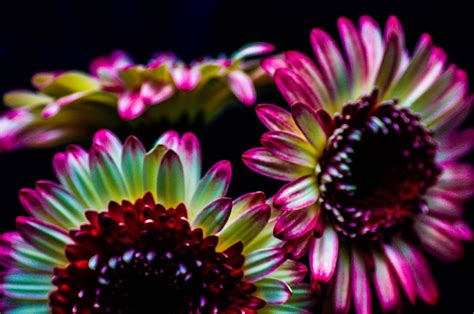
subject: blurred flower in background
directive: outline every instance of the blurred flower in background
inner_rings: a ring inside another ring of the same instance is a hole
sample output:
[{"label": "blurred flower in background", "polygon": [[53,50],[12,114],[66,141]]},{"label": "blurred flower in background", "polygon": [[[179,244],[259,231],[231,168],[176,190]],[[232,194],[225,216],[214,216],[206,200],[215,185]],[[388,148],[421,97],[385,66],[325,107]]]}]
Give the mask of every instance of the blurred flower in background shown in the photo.
[{"label": "blurred flower in background", "polygon": [[207,57],[187,64],[171,53],[157,53],[147,65],[136,64],[125,52],[115,51],[110,56],[100,57],[93,61],[90,68],[90,74],[74,71],[39,73],[33,76],[32,83],[37,91],[17,90],[4,94],[4,103],[11,109],[0,117],[0,152],[27,147],[49,146],[68,143],[72,140],[82,140],[92,136],[93,132],[101,128],[116,129],[123,127],[134,129],[145,125],[153,125],[164,120],[173,123],[182,119],[193,121],[199,119],[206,123],[212,121],[224,110],[238,101],[246,105],[253,105],[256,100],[256,85],[264,83],[266,77],[255,57],[272,52],[274,46],[264,43],[255,43],[244,46],[229,57],[223,55],[216,58]]},{"label": "blurred flower in background", "polygon": [[20,201],[31,216],[17,218],[18,232],[4,233],[0,239],[0,263],[5,268],[0,277],[0,310],[5,313],[89,313],[93,312],[142,313],[155,309],[164,313],[254,313],[258,310],[263,313],[304,313],[312,303],[309,285],[300,283],[306,273],[306,267],[299,262],[287,261],[283,242],[273,237],[274,218],[262,192],[249,193],[233,201],[225,196],[231,180],[231,167],[228,161],[218,162],[201,178],[201,150],[197,138],[190,132],[180,137],[173,131],[166,132],[157,141],[155,146],[147,153],[136,137],[129,137],[123,145],[110,131],[98,131],[89,153],[74,144],[54,157],[54,167],[60,183],[38,181],[35,189],[25,189],[20,192]]},{"label": "blurred flower in background", "polygon": [[341,18],[338,24],[345,55],[333,39],[321,29],[311,31],[311,41],[318,64],[300,52],[292,51],[264,60],[262,66],[272,77],[291,107],[291,112],[270,104],[259,105],[256,113],[269,131],[261,139],[262,147],[249,150],[243,156],[244,162],[253,170],[268,177],[289,182],[274,196],[273,205],[282,212],[273,230],[278,238],[286,240],[296,259],[308,252],[313,288],[322,293],[324,306],[330,313],[348,313],[352,303],[357,313],[372,313],[372,286],[384,312],[397,311],[403,304],[401,289],[413,304],[417,297],[430,304],[438,302],[438,291],[424,255],[425,250],[444,261],[458,260],[463,254],[463,242],[472,239],[472,229],[463,221],[463,202],[474,194],[474,172],[471,166],[459,160],[472,149],[474,129],[458,130],[471,111],[467,74],[453,65],[448,65],[444,51],[433,44],[429,35],[422,35],[412,55],[408,53],[402,27],[395,16],[388,19],[384,34],[373,18],[363,16],[357,28],[349,19]]}]

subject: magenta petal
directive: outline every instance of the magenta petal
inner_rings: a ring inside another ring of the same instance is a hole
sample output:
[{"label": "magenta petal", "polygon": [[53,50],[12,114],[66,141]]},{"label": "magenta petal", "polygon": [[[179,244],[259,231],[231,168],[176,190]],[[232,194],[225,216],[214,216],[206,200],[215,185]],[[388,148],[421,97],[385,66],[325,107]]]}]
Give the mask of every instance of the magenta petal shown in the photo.
[{"label": "magenta petal", "polygon": [[140,96],[146,105],[152,105],[157,104],[166,100],[171,97],[174,93],[174,89],[171,84],[161,83],[147,81],[142,84],[140,91]]},{"label": "magenta petal", "polygon": [[281,68],[276,70],[274,78],[275,83],[288,103],[292,105],[296,103],[302,103],[313,107],[314,108],[320,108],[321,106],[315,93],[301,77],[293,71],[285,68]]},{"label": "magenta petal", "polygon": [[339,252],[338,261],[336,266],[336,270],[334,276],[334,285],[332,289],[333,296],[333,309],[334,313],[339,314],[347,314],[350,308],[351,296],[351,291],[350,287],[351,279],[351,266],[350,251],[346,248],[341,245]]},{"label": "magenta petal", "polygon": [[319,238],[313,238],[310,248],[309,256],[312,278],[319,283],[327,283],[332,277],[334,273],[338,257],[339,243],[338,235],[332,227],[328,225],[325,229],[323,235]]},{"label": "magenta petal", "polygon": [[436,304],[438,300],[439,293],[435,282],[430,270],[428,263],[422,253],[407,243],[398,239],[395,243],[410,267],[414,277],[418,294],[426,303],[431,304]]},{"label": "magenta petal", "polygon": [[308,251],[312,241],[314,237],[313,237],[311,233],[308,233],[302,236],[302,237],[289,240],[286,242],[285,247],[289,258],[294,259],[292,260],[297,260],[303,257]]},{"label": "magenta petal", "polygon": [[395,311],[400,304],[400,298],[396,280],[393,275],[389,265],[382,254],[374,251],[373,253],[374,265],[373,279],[375,288],[383,311],[388,313],[389,312]]},{"label": "magenta petal", "polygon": [[261,66],[264,71],[269,75],[273,77],[277,69],[283,68],[287,68],[287,64],[286,63],[281,57],[282,56],[277,56],[275,57],[270,57],[265,59],[261,62]]},{"label": "magenta petal", "polygon": [[352,294],[354,302],[354,306],[357,314],[372,314],[372,296],[366,266],[362,256],[360,252],[358,252],[357,248],[353,248],[352,253],[352,265],[351,267],[352,271],[351,278]]},{"label": "magenta petal", "polygon": [[145,111],[146,107],[144,102],[140,95],[140,91],[127,90],[122,93],[119,97],[118,104],[118,109],[120,117],[125,120],[132,120],[138,117]]},{"label": "magenta petal", "polygon": [[276,156],[286,161],[308,167],[316,167],[317,161],[318,153],[313,146],[301,137],[292,133],[284,131],[271,131],[263,135],[261,139],[261,144],[270,152]]},{"label": "magenta petal", "polygon": [[256,106],[256,110],[257,116],[266,127],[271,131],[285,131],[298,134],[299,132],[298,128],[296,125],[290,112],[280,107],[270,104],[260,104]]},{"label": "magenta petal", "polygon": [[397,275],[398,279],[406,294],[410,302],[410,303],[414,304],[416,300],[416,286],[412,272],[409,266],[403,256],[394,245],[386,244],[383,247],[385,254],[390,262],[394,271]]},{"label": "magenta petal", "polygon": [[[102,146],[112,155],[116,163],[119,164],[121,163],[122,147],[123,147],[121,142],[115,134],[108,130],[99,130],[94,136],[93,141],[94,145]],[[71,150],[68,150],[70,153],[82,159],[85,159],[84,150],[78,146],[71,146]]]},{"label": "magenta petal", "polygon": [[367,82],[367,86],[373,85],[376,76],[381,62],[384,50],[384,44],[380,28],[378,24],[369,16],[362,16],[359,21],[360,35],[361,39],[364,47],[365,55],[367,61],[367,69],[368,73]]},{"label": "magenta petal", "polygon": [[231,72],[228,77],[229,86],[233,93],[240,101],[246,105],[251,105],[255,103],[256,99],[256,94],[255,87],[253,83],[252,78],[243,71],[236,70]]},{"label": "magenta petal", "polygon": [[171,73],[173,80],[175,83],[177,88],[182,91],[190,91],[194,89],[199,83],[201,79],[201,74],[198,68],[187,68],[182,66],[172,69]]},{"label": "magenta petal", "polygon": [[263,175],[279,180],[286,181],[290,181],[298,178],[312,172],[312,169],[287,162],[276,157],[264,148],[256,148],[249,150],[242,155],[242,159],[246,166],[252,170]]},{"label": "magenta petal", "polygon": [[155,144],[155,146],[160,144],[164,145],[169,149],[171,149],[175,151],[178,151],[180,140],[179,134],[175,131],[174,130],[170,130],[165,132],[158,138],[158,139]]},{"label": "magenta petal", "polygon": [[315,175],[307,175],[291,182],[282,187],[274,197],[274,206],[282,210],[286,211],[290,211],[302,209],[309,206],[313,204],[317,201],[318,197],[318,193]]},{"label": "magenta petal", "polygon": [[244,46],[237,51],[232,55],[232,59],[241,59],[249,57],[257,56],[270,53],[275,50],[275,47],[271,44],[263,42],[258,42],[254,43],[251,43]]},{"label": "magenta petal", "polygon": [[[349,19],[345,18],[340,18],[338,21],[338,26],[340,34],[348,59],[351,71],[351,75],[353,87],[357,88],[364,84],[366,80],[367,76],[367,69],[366,62],[367,62],[363,45],[362,44],[362,40],[353,23]],[[371,62],[374,60],[370,60]]]},{"label": "magenta petal", "polygon": [[274,234],[277,238],[286,240],[291,239],[302,237],[303,235],[311,232],[319,219],[322,219],[321,215],[321,211],[316,206],[312,206],[302,210],[285,212],[279,216],[275,225],[274,230]]},{"label": "magenta petal", "polygon": [[402,48],[400,45],[400,40],[396,34],[392,33],[389,37],[386,46],[383,57],[377,77],[375,82],[375,86],[379,92],[379,97],[383,98],[383,97],[393,84],[398,73],[401,61],[402,53]]}]

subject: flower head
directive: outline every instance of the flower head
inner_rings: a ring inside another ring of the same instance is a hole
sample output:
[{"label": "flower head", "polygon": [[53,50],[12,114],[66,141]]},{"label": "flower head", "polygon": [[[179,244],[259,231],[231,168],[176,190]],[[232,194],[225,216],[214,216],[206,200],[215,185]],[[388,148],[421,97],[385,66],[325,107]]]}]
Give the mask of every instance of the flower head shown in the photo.
[{"label": "flower head", "polygon": [[[243,47],[230,57],[223,55],[217,58],[208,57],[186,64],[171,53],[157,53],[146,65],[136,64],[124,51],[115,51],[109,56],[99,57],[92,62],[89,74],[76,71],[38,73],[33,77],[32,82],[37,91],[18,90],[7,93],[4,97],[5,104],[14,110],[18,108],[29,112],[33,118],[31,122],[22,127],[25,133],[38,131],[37,124],[46,125],[49,129],[68,130],[78,138],[82,138],[101,128],[117,129],[124,126],[131,127],[150,124],[167,118],[171,123],[186,116],[190,121],[197,119],[212,120],[227,107],[235,102],[235,98],[246,105],[253,105],[256,100],[255,84],[259,83],[264,73],[254,58],[273,51],[273,46],[265,43],[255,43]],[[44,145],[56,143],[44,141]]]},{"label": "flower head", "polygon": [[272,236],[270,208],[261,192],[249,193],[233,201],[225,196],[231,178],[231,167],[228,161],[218,162],[201,178],[201,154],[198,140],[191,132],[180,137],[174,132],[167,132],[159,138],[152,150],[146,152],[136,137],[129,137],[123,145],[110,131],[99,131],[89,152],[72,144],[65,153],[58,153],[54,159],[54,167],[60,183],[39,180],[35,189],[25,189],[20,192],[20,200],[25,209],[32,217],[18,217],[17,222],[18,231],[2,234],[0,244],[0,262],[5,269],[0,278],[0,309],[5,312],[102,313],[138,313],[155,307],[164,313],[201,313],[238,312],[255,313],[257,309],[274,310],[280,308],[296,313],[303,312],[311,303],[309,288],[300,283],[306,272],[304,265],[286,260],[285,251],[281,241]]},{"label": "flower head", "polygon": [[261,139],[263,147],[252,149],[243,155],[244,162],[254,171],[279,180],[288,181],[274,197],[274,206],[281,211],[274,230],[276,237],[290,241],[288,245],[296,258],[308,251],[314,288],[327,290],[327,304],[334,313],[347,313],[352,300],[357,313],[372,312],[371,281],[384,311],[396,310],[402,303],[399,289],[403,290],[412,303],[418,297],[428,303],[435,303],[439,295],[422,250],[448,261],[460,258],[463,252],[463,242],[472,238],[471,230],[462,219],[463,201],[473,194],[474,169],[458,160],[472,148],[472,129],[461,131],[456,130],[470,109],[466,74],[453,65],[447,66],[445,52],[433,45],[428,35],[423,35],[413,53],[409,54],[405,46],[402,27],[394,16],[388,19],[384,34],[371,17],[362,17],[358,28],[349,20],[341,18],[338,24],[345,55],[341,51],[334,40],[321,29],[311,31],[311,39],[317,63],[301,53],[292,51],[263,61],[263,67],[274,79],[277,86],[291,106],[291,113],[271,104],[258,105],[257,115],[269,130]]}]

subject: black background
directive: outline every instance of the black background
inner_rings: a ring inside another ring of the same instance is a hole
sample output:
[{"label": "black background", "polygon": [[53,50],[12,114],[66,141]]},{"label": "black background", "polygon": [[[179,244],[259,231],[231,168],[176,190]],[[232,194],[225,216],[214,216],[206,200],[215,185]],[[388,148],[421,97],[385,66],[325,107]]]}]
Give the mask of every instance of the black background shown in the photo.
[{"label": "black background", "polygon": [[[413,1],[337,1],[333,0],[305,2],[297,0],[285,1],[252,1],[182,0],[149,2],[125,0],[39,1],[0,1],[0,93],[17,88],[28,88],[31,75],[36,72],[48,70],[71,69],[87,70],[92,58],[118,48],[129,51],[138,62],[146,62],[152,53],[159,50],[173,50],[186,61],[208,54],[229,53],[250,41],[266,41],[275,44],[279,50],[297,49],[310,53],[309,34],[312,27],[322,27],[333,35],[337,36],[336,21],[339,16],[347,16],[355,21],[360,15],[369,14],[383,25],[387,17],[394,14],[400,18],[406,32],[408,46],[411,50],[421,34],[427,32],[431,34],[435,43],[446,50],[450,60],[474,76],[474,35],[472,11],[469,5],[449,1],[442,3]],[[263,131],[255,116],[253,108],[242,108],[225,114],[209,128],[198,132],[204,151],[204,161],[206,168],[220,159],[229,159],[233,162],[234,176],[230,195],[235,196],[253,190],[262,190],[272,194],[277,190],[279,183],[254,174],[241,163],[240,156],[245,150],[258,145],[258,140]],[[41,179],[53,179],[51,157],[56,149],[39,151],[21,151],[0,156],[0,222],[2,231],[12,229],[14,225],[14,217],[22,213],[16,196],[20,187],[32,187],[35,181]],[[474,310],[472,289],[474,260],[473,246],[468,244],[465,260],[452,264],[443,264],[433,260],[432,265],[440,287],[441,297],[438,307],[429,307],[419,303],[416,307],[405,306],[406,313],[470,313]],[[273,95],[259,95],[259,102],[275,101],[285,105],[277,93]],[[472,203],[466,210],[468,219],[473,222]],[[150,140],[150,134],[138,134]],[[178,126],[179,131],[184,131],[186,127]],[[158,125],[157,132],[162,131]]]}]

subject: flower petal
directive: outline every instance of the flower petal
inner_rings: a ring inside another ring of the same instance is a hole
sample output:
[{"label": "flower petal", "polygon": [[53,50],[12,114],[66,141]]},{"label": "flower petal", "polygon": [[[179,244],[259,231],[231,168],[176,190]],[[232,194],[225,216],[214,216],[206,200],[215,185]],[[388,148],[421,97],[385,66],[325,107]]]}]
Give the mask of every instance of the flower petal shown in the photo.
[{"label": "flower petal", "polygon": [[[93,143],[96,145],[103,146],[112,156],[117,165],[120,165],[121,161],[123,147],[121,142],[117,136],[109,130],[103,129],[96,132],[93,139]],[[78,148],[81,149],[83,148]]]},{"label": "flower petal", "polygon": [[171,74],[174,82],[177,88],[182,91],[190,91],[194,89],[199,83],[201,79],[201,75],[200,71],[196,68],[176,67],[172,69]]},{"label": "flower petal", "polygon": [[302,104],[296,104],[292,106],[292,114],[296,123],[301,131],[305,136],[308,141],[313,145],[317,152],[322,152],[325,146],[327,141],[327,137],[322,124],[323,123],[317,113],[307,106]]},{"label": "flower petal", "polygon": [[366,87],[364,92],[368,93],[372,91],[367,89],[372,87],[374,83],[383,57],[384,49],[384,44],[382,36],[379,25],[369,16],[362,16],[359,21],[360,35],[364,48],[366,58],[367,62],[367,67],[368,75]]},{"label": "flower petal", "polygon": [[352,248],[352,263],[351,270],[352,268],[351,278],[352,294],[354,302],[355,309],[357,314],[372,314],[372,295],[365,263],[360,253],[357,248]]},{"label": "flower petal", "polygon": [[403,256],[410,268],[414,277],[417,290],[417,294],[420,296],[423,301],[429,304],[436,304],[438,299],[438,290],[436,284],[432,275],[428,264],[425,258],[422,253],[417,250],[407,243],[401,240],[393,241],[397,247],[403,255]]},{"label": "flower petal", "polygon": [[198,140],[196,136],[192,133],[184,133],[179,142],[179,146],[178,150],[181,160],[183,167],[185,177],[186,185],[186,200],[189,201],[199,181],[201,173],[201,166],[202,162],[201,153],[201,148]]},{"label": "flower petal", "polygon": [[40,251],[48,254],[58,262],[57,266],[66,265],[67,261],[66,257],[64,253],[67,245],[73,242],[66,232],[54,226],[41,221],[35,218],[27,217],[18,217],[16,221],[17,228],[24,240],[28,243],[36,248]]},{"label": "flower petal", "polygon": [[135,136],[131,136],[126,139],[123,150],[121,161],[121,167],[126,185],[127,185],[128,191],[133,200],[137,199],[143,196],[145,192],[144,187],[144,181],[143,179],[144,175],[144,171],[145,150],[143,146],[139,140]]},{"label": "flower petal", "polygon": [[332,288],[333,292],[333,306],[332,311],[337,314],[343,314],[348,313],[350,308],[351,296],[350,282],[351,284],[351,261],[348,249],[341,244],[336,269],[334,276],[334,287]]},{"label": "flower petal", "polygon": [[291,260],[288,260],[282,264],[278,269],[271,273],[270,278],[276,279],[284,281],[290,285],[294,285],[302,281],[307,274],[307,270],[306,266],[302,263]]},{"label": "flower petal", "polygon": [[126,90],[119,96],[118,105],[118,109],[120,117],[125,120],[132,120],[140,116],[145,111],[146,107],[145,103],[143,99],[140,95],[140,90]]},{"label": "flower petal", "polygon": [[96,187],[103,202],[102,206],[106,206],[112,200],[120,201],[128,197],[127,191],[122,174],[118,166],[113,159],[112,156],[108,150],[102,146],[97,145],[93,145],[89,154],[89,161],[91,172],[91,177]]},{"label": "flower petal", "polygon": [[300,137],[291,133],[284,131],[271,131],[264,134],[261,139],[261,143],[267,150],[283,160],[300,165],[310,167],[315,167],[319,154],[312,145]]},{"label": "flower petal", "polygon": [[144,162],[144,169],[147,169],[144,172],[144,190],[152,192],[154,197],[156,198],[158,171],[162,159],[164,155],[169,149],[164,145],[156,145],[151,151],[146,154]]},{"label": "flower petal", "polygon": [[298,238],[312,231],[318,222],[321,218],[322,220],[321,211],[317,205],[312,205],[307,208],[299,210],[289,211],[282,213],[278,218],[274,230],[274,234],[276,238],[283,239],[293,239]]},{"label": "flower petal", "polygon": [[246,105],[251,105],[255,103],[256,99],[256,93],[254,84],[252,79],[249,75],[244,72],[239,70],[236,70],[231,72],[228,76],[228,80],[229,86],[234,95],[243,103]]},{"label": "flower petal", "polygon": [[251,252],[246,254],[245,261],[243,266],[244,274],[244,280],[251,282],[254,282],[258,280],[268,276],[284,263],[285,259],[286,259],[284,249],[282,248],[268,248]]},{"label": "flower petal", "polygon": [[317,188],[316,179],[316,175],[307,175],[291,182],[282,187],[279,191],[274,198],[274,206],[280,209],[285,211],[290,210],[298,210],[309,206],[315,203],[319,197],[319,193]]},{"label": "flower petal", "polygon": [[[2,278],[2,282],[0,284],[0,290],[2,293],[2,297],[5,297],[23,301],[17,303],[42,303],[48,301],[48,296],[55,288],[51,281],[52,275],[41,273],[15,270],[7,272]],[[9,309],[6,312],[11,313]],[[34,313],[39,313],[35,311]]]},{"label": "flower petal", "polygon": [[261,192],[251,192],[241,196],[233,201],[232,212],[229,221],[232,221],[233,219],[249,209],[258,205],[263,204],[264,204],[266,200],[265,197],[265,193]]},{"label": "flower petal", "polygon": [[383,246],[384,252],[392,266],[392,267],[396,274],[400,283],[404,290],[410,302],[414,304],[416,300],[416,286],[413,275],[409,266],[396,246],[385,244]]},{"label": "flower petal", "polygon": [[158,104],[168,99],[173,95],[175,91],[174,87],[170,84],[153,82],[149,81],[145,81],[142,85],[140,89],[140,97],[147,106]]},{"label": "flower petal", "polygon": [[242,242],[244,247],[254,239],[264,228],[270,219],[271,211],[270,207],[266,204],[262,204],[252,208],[243,213],[231,223],[226,225],[219,235],[220,242],[218,244],[216,250],[224,250],[238,242]]},{"label": "flower petal", "polygon": [[339,111],[341,105],[346,99],[349,88],[350,81],[349,80],[347,67],[340,51],[335,42],[327,33],[320,29],[313,29],[311,32],[311,43],[315,54],[322,71],[327,79],[328,87],[333,96],[337,107],[333,111]]},{"label": "flower petal", "polygon": [[257,56],[270,53],[275,50],[275,47],[271,44],[263,42],[257,42],[253,43],[250,43],[242,47],[238,50],[232,54],[231,58],[234,59],[240,59]]},{"label": "flower petal", "polygon": [[218,232],[224,227],[228,220],[232,209],[232,199],[224,197],[216,200],[207,205],[207,206],[198,213],[192,225],[196,227],[201,228],[206,236],[214,234]]},{"label": "flower petal", "polygon": [[157,187],[158,202],[167,207],[174,207],[184,201],[185,193],[185,187],[183,167],[179,156],[172,150],[168,150],[164,155],[161,160],[158,172]]},{"label": "flower petal", "polygon": [[338,236],[332,227],[328,225],[325,229],[323,235],[319,238],[313,238],[312,242],[311,242],[309,255],[312,278],[319,283],[326,283],[331,279],[334,273],[338,257],[339,245]]},{"label": "flower petal", "polygon": [[199,210],[208,204],[216,199],[223,197],[227,192],[230,183],[231,175],[232,170],[230,162],[226,161],[221,161],[213,166],[204,176],[200,181],[195,191],[191,201],[194,210]]},{"label": "flower petal", "polygon": [[400,41],[396,33],[390,33],[388,40],[378,74],[375,82],[375,86],[378,90],[379,94],[377,95],[382,99],[392,86],[399,69],[401,58],[402,53],[400,45]]},{"label": "flower petal", "polygon": [[271,131],[286,131],[292,133],[299,134],[300,132],[292,117],[291,113],[284,109],[280,107],[270,104],[259,104],[256,108],[256,112],[257,116],[264,125]]},{"label": "flower petal", "polygon": [[255,148],[249,150],[242,155],[243,162],[252,170],[258,173],[278,180],[287,181],[291,181],[305,175],[309,174],[313,172],[311,168],[287,162],[279,159],[262,147],[263,148]]},{"label": "flower petal", "polygon": [[388,261],[384,259],[384,256],[380,253],[373,251],[374,265],[373,279],[376,292],[381,305],[382,310],[385,312],[390,312],[396,310],[399,305],[400,299],[399,293],[398,289],[397,284],[389,266]]},{"label": "flower petal", "polygon": [[353,23],[348,18],[339,18],[338,23],[338,27],[341,39],[348,59],[351,76],[352,89],[359,95],[363,95],[364,93],[361,87],[365,85],[367,74],[367,62],[362,43],[362,40]]},{"label": "flower petal", "polygon": [[283,281],[278,280],[269,278],[264,278],[254,283],[257,287],[256,293],[255,291],[253,296],[260,298],[267,302],[269,304],[284,304],[290,298],[291,294],[291,288]]},{"label": "flower petal", "polygon": [[280,68],[275,71],[274,79],[275,83],[279,89],[283,96],[290,105],[292,105],[295,103],[302,103],[306,104],[315,108],[319,108],[322,106],[319,102],[317,97],[314,92],[308,84],[297,74],[293,71],[289,69],[285,68]]},{"label": "flower petal", "polygon": [[331,106],[332,100],[327,87],[326,82],[319,70],[313,62],[309,57],[299,52],[295,51],[289,51],[285,53],[285,59],[287,66],[291,69],[305,81],[311,88],[314,92],[315,96],[318,100],[316,110],[319,106],[325,108]]}]

